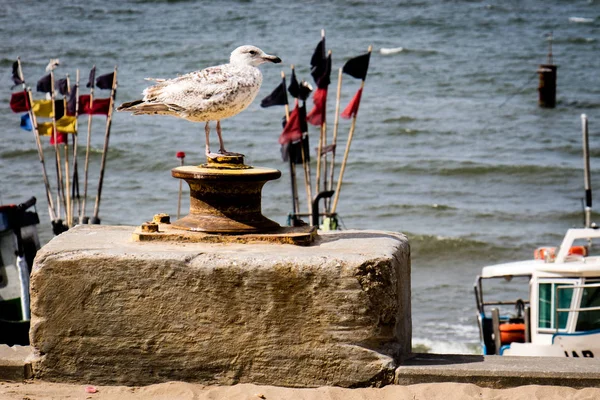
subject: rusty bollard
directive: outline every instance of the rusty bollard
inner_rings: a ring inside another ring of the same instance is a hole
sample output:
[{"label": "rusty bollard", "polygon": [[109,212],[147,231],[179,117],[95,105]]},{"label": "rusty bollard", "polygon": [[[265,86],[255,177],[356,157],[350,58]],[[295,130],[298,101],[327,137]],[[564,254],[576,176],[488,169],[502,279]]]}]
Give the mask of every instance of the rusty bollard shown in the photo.
[{"label": "rusty bollard", "polygon": [[215,159],[208,159],[208,163],[198,166],[183,166],[172,169],[172,176],[186,181],[190,188],[190,211],[188,215],[172,223],[173,228],[210,233],[225,233],[236,234],[270,232],[281,228],[279,224],[263,216],[261,212],[261,194],[262,188],[267,181],[277,179],[281,176],[281,172],[274,169],[248,166],[243,163],[243,156],[220,156]]}]

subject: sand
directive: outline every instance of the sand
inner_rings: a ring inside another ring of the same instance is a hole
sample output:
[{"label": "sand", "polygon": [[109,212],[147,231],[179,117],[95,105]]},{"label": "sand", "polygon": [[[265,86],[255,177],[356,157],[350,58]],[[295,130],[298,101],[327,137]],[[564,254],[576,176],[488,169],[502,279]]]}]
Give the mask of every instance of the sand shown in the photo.
[{"label": "sand", "polygon": [[548,400],[557,399],[600,399],[600,388],[576,389],[565,387],[531,385],[507,389],[495,389],[481,388],[472,384],[447,383],[423,384],[404,386],[389,386],[378,389],[373,388],[361,389],[346,389],[334,387],[324,387],[309,389],[297,389],[247,384],[231,386],[207,386],[178,382],[171,382],[143,387],[108,386],[91,386],[98,391],[90,394],[86,385],[76,385],[34,381],[13,383],[0,382],[0,400],[40,400],[75,399],[108,400],[165,400],[169,399],[220,400],[282,400],[286,399],[317,400],[399,400],[442,399],[446,400],[481,399],[499,400],[538,399]]}]

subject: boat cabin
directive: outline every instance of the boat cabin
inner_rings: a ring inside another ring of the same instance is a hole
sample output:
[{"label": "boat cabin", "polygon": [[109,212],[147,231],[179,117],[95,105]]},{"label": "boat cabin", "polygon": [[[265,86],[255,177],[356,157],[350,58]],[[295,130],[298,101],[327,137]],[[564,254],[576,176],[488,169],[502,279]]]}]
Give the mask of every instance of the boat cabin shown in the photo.
[{"label": "boat cabin", "polygon": [[[600,230],[588,229],[569,229],[558,251],[548,248],[536,251],[536,259],[484,267],[475,282],[475,293],[483,354],[577,357],[600,357],[600,257],[586,255],[592,239],[600,238]],[[484,299],[484,285],[487,291],[492,280],[504,280],[512,283],[520,280],[522,284],[521,298],[509,298],[510,294],[519,293],[503,285],[493,285],[504,287],[504,290],[490,289],[499,300]],[[575,242],[581,240],[585,241],[585,246],[574,246]]]}]

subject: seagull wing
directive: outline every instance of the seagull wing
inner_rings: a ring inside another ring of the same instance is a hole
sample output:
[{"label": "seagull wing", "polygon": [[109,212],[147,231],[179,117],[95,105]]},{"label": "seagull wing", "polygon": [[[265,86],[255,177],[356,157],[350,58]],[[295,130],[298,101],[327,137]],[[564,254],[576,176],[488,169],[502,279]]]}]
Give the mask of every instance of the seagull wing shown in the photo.
[{"label": "seagull wing", "polygon": [[145,103],[163,104],[175,111],[202,111],[215,105],[223,101],[232,93],[238,89],[238,84],[232,71],[224,65],[221,65],[194,72],[172,79],[161,82],[148,88],[143,93]]}]

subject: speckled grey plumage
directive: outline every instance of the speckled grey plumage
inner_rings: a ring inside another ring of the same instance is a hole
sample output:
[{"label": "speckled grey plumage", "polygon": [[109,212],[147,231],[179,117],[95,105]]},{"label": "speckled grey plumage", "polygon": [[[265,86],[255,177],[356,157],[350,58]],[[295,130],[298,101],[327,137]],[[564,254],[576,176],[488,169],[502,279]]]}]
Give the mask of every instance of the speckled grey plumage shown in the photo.
[{"label": "speckled grey plumage", "polygon": [[256,66],[268,61],[275,62],[281,61],[276,57],[267,55],[261,50],[253,46],[241,46],[231,53],[230,63],[211,67],[168,80],[158,80],[157,84],[148,88],[143,91],[143,99],[121,105],[118,111],[131,111],[134,115],[145,114],[152,114],[169,115],[197,122],[218,121],[235,115],[247,108],[258,94],[262,81],[262,74]]},{"label": "speckled grey plumage", "polygon": [[247,45],[239,47],[232,52],[229,63],[204,69],[172,79],[150,79],[157,81],[156,85],[146,88],[143,92],[143,99],[123,104],[116,109],[120,111],[131,111],[134,115],[147,114],[169,115],[195,122],[206,122],[206,155],[211,157],[209,142],[209,121],[217,121],[217,132],[219,139],[221,154],[238,154],[225,152],[221,134],[220,120],[234,116],[248,107],[259,92],[262,81],[262,75],[257,66],[265,62],[281,63],[278,57],[267,54],[257,47]]}]

